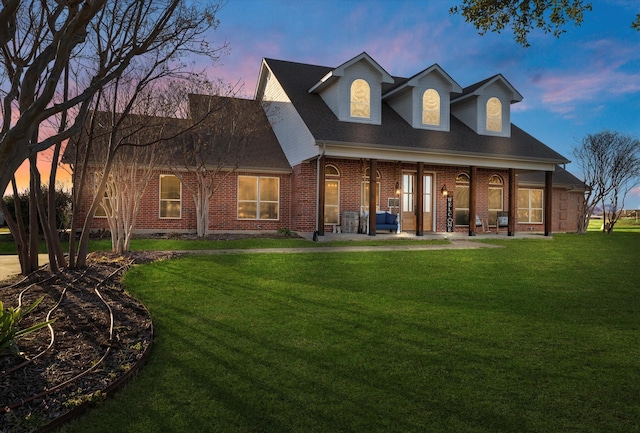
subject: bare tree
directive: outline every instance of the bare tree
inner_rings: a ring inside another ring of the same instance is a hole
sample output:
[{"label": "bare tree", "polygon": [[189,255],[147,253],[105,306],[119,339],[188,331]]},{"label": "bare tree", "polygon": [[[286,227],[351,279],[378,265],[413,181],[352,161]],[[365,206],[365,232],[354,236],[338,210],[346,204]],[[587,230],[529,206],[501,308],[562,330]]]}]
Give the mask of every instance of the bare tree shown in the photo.
[{"label": "bare tree", "polygon": [[[216,96],[196,95],[190,94],[191,120],[200,124],[195,129],[182,137],[175,158],[170,159],[174,174],[181,180],[182,184],[191,194],[196,208],[197,227],[197,237],[205,237],[209,232],[210,201],[224,181],[237,170],[245,153],[247,143],[265,126],[259,119],[265,115],[260,101]],[[184,181],[187,174],[194,179],[194,183]]]},{"label": "bare tree", "polygon": [[[220,3],[203,6],[197,3],[186,3],[179,0],[130,0],[82,2],[59,2],[6,0],[0,13],[0,50],[2,54],[0,76],[4,77],[0,92],[2,99],[2,127],[0,134],[0,190],[4,191],[15,171],[24,160],[54,145],[58,145],[80,131],[96,95],[109,83],[129,70],[139,70],[140,65],[145,64],[140,81],[156,79],[169,75],[168,71],[186,71],[188,66],[184,61],[186,55],[197,54],[208,56],[214,64],[227,46],[211,49],[204,38],[206,31],[217,26],[216,14],[220,7]],[[41,138],[35,132],[44,122],[58,118],[59,128]],[[78,254],[86,256],[86,238],[82,238]],[[74,82],[69,82],[69,69],[76,74]],[[64,117],[72,111],[74,116]]]},{"label": "bare tree", "polygon": [[586,233],[592,214],[597,206],[602,205],[605,218],[603,230],[610,233],[616,223],[622,209],[627,192],[640,182],[640,139],[606,130],[595,134],[590,134],[583,138],[581,145],[573,150],[575,162],[581,170],[584,181],[587,187],[581,210],[578,233]]}]

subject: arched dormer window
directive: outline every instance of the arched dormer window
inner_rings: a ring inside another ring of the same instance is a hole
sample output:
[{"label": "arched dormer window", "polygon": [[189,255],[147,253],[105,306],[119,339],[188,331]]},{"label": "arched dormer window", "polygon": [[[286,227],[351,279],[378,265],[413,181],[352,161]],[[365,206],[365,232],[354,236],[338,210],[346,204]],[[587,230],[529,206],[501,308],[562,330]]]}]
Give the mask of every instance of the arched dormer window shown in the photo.
[{"label": "arched dormer window", "polygon": [[350,98],[350,117],[367,118],[371,118],[371,109],[370,105],[371,101],[371,92],[369,84],[364,79],[355,79],[351,85]]},{"label": "arched dormer window", "polygon": [[502,104],[499,99],[495,97],[491,97],[487,102],[486,107],[486,127],[487,131],[498,132],[502,132]]},{"label": "arched dormer window", "polygon": [[438,92],[434,89],[428,89],[423,93],[422,102],[422,123],[426,125],[433,125],[440,126],[440,96]]}]

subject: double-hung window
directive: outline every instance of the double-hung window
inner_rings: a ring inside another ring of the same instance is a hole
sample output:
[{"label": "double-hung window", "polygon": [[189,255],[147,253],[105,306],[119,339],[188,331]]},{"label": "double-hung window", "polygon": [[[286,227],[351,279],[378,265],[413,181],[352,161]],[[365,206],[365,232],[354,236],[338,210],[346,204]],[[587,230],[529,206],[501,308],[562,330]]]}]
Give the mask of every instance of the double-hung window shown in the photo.
[{"label": "double-hung window", "polygon": [[518,188],[518,223],[530,223],[539,224],[543,223],[543,189],[536,189]]},{"label": "double-hung window", "polygon": [[253,176],[238,176],[238,200],[237,213],[238,219],[248,219],[277,220],[279,217],[279,177]]},{"label": "double-hung window", "polygon": [[159,212],[160,218],[177,219],[181,218],[181,181],[176,175],[160,175]]}]

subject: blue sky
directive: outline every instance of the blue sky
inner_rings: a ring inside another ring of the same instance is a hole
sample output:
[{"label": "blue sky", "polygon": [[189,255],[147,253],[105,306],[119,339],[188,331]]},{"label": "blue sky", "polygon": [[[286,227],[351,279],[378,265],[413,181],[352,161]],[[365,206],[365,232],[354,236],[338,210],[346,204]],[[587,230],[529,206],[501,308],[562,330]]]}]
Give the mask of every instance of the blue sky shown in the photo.
[{"label": "blue sky", "polygon": [[[460,16],[450,16],[448,10],[458,2],[445,0],[368,1],[345,0],[229,0],[219,14],[220,26],[210,38],[213,46],[228,41],[231,52],[214,68],[209,69],[210,76],[230,82],[242,81],[244,95],[253,96],[261,59],[265,57],[328,66],[337,66],[366,50],[391,75],[410,77],[436,62],[464,87],[501,72],[525,98],[512,106],[512,122],[572,160],[572,150],[585,135],[608,129],[640,138],[640,32],[629,28],[640,8],[637,0],[593,0],[593,11],[587,13],[581,27],[568,26],[560,39],[535,31],[529,36],[530,48],[524,48],[516,44],[509,29],[501,34],[489,33],[482,36]],[[625,208],[640,208],[640,186],[627,197]],[[567,169],[579,176],[578,168],[570,164]]]}]

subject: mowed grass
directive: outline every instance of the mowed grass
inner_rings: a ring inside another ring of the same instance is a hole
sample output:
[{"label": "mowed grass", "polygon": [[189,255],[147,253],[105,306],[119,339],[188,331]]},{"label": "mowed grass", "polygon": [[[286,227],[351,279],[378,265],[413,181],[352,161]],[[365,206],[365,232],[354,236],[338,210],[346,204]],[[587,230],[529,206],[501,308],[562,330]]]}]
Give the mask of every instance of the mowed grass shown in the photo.
[{"label": "mowed grass", "polygon": [[129,386],[62,431],[71,432],[505,432],[625,432],[640,432],[640,232],[555,236],[553,240],[503,240],[499,249],[360,253],[252,254],[193,256],[136,267],[125,277],[126,289],[145,303],[154,318],[156,338],[148,365]]}]

